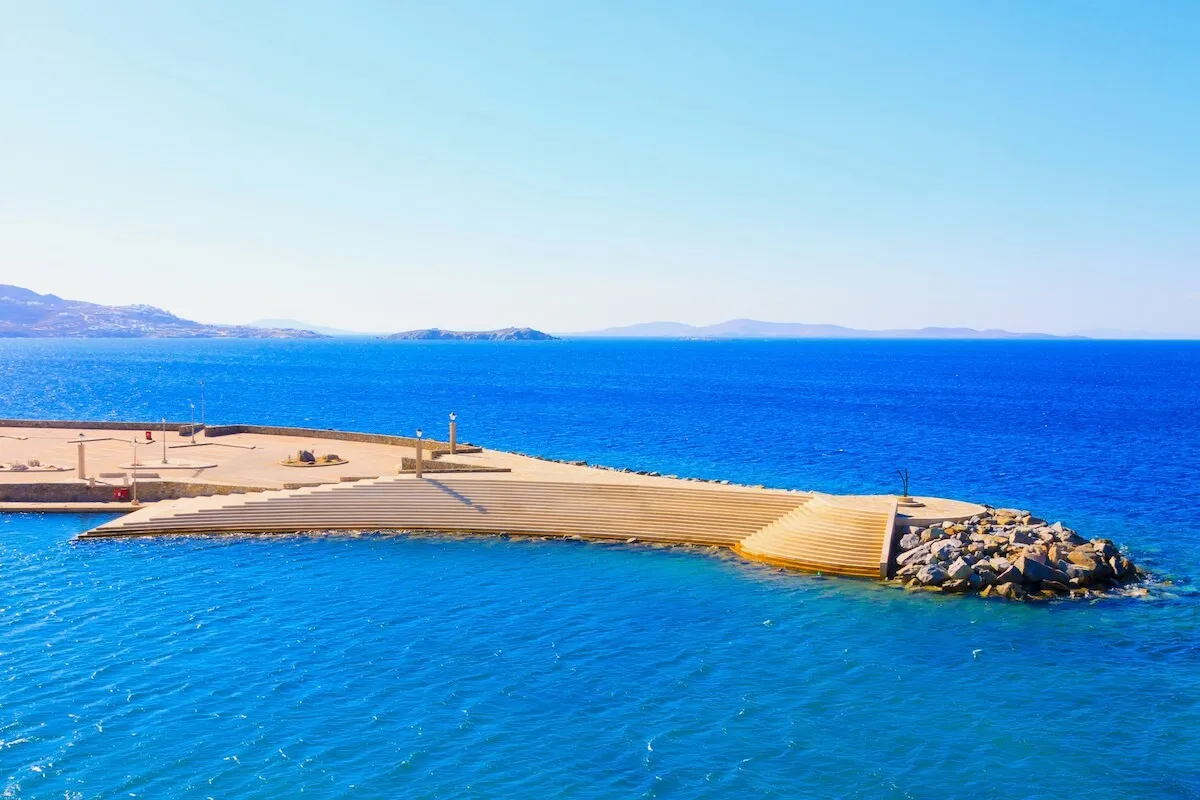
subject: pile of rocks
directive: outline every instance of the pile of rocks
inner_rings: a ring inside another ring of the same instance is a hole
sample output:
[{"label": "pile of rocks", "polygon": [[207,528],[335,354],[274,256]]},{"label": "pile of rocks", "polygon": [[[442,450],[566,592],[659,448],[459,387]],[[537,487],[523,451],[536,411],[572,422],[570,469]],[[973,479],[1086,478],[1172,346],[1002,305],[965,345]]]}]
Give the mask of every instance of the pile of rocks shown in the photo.
[{"label": "pile of rocks", "polygon": [[977,592],[986,597],[997,596],[1012,599],[1041,599],[1064,595],[1085,598],[1145,577],[1142,572],[1107,539],[1085,539],[1059,522],[1050,525],[1020,509],[989,509],[965,522],[901,529],[894,578],[909,587],[945,592]]}]

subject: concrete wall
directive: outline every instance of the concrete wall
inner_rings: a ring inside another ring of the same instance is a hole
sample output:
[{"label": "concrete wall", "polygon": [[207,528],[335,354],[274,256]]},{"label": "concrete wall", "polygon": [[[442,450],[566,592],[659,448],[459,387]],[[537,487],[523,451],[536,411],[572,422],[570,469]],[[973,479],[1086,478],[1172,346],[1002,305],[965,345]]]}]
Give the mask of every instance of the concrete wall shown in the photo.
[{"label": "concrete wall", "polygon": [[[423,457],[423,473],[454,472],[512,472],[509,468],[456,463],[439,460],[435,461]],[[415,458],[409,457],[402,457],[401,465],[404,472],[415,472]]]},{"label": "concrete wall", "polygon": [[[120,485],[99,485],[90,487],[84,482],[65,483],[40,483],[12,484],[0,483],[0,502],[107,502],[113,500],[113,490]],[[235,494],[262,491],[256,488],[230,485],[191,483],[151,480],[138,480],[138,499],[145,502],[186,497]]]},{"label": "concrete wall", "polygon": [[[417,439],[410,437],[320,429],[238,424],[203,427],[197,422],[195,431],[205,437],[217,437],[242,433],[250,433],[372,443],[415,447]],[[162,431],[162,422],[135,422],[56,420],[0,419],[0,427],[59,428],[87,430],[94,429],[150,431]],[[424,438],[423,446],[430,455],[449,451],[449,443]],[[191,436],[191,423],[168,422],[166,426],[169,431],[177,431],[181,436]],[[481,448],[459,443],[457,451],[461,453],[481,453]]]},{"label": "concrete wall", "polygon": [[[400,446],[415,447],[417,440],[413,437],[319,429],[237,424],[235,425],[211,426],[203,430],[204,437],[216,437],[241,433],[247,433],[301,437],[395,445]],[[449,450],[449,443],[424,438],[421,443],[428,453],[445,452]],[[463,453],[480,452],[482,448],[460,445],[456,449]]]},{"label": "concrete wall", "polygon": [[[0,427],[49,428],[61,428],[85,430],[110,430],[161,431],[163,426],[161,421],[142,422],[94,421],[61,420],[0,419]],[[167,422],[166,427],[168,431],[180,431],[189,427],[189,423]]]}]

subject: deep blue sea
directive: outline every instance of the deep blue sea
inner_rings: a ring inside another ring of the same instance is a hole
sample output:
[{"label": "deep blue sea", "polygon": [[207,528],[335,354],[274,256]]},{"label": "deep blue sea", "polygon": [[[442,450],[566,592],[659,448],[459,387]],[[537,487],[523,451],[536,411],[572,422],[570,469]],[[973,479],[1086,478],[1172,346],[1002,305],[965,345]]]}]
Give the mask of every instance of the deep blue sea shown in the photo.
[{"label": "deep blue sea", "polygon": [[0,417],[186,420],[204,379],[207,421],[268,423],[443,436],[448,412],[459,414],[460,438],[496,448],[679,474],[834,492],[896,492],[896,468],[909,468],[915,492],[1021,507],[1117,542],[1157,578],[1149,598],[1034,605],[909,593],[875,583],[792,574],[700,551],[586,543],[435,536],[204,537],[74,543],[71,537],[105,518],[68,515],[0,515],[0,797],[33,798],[493,798],[709,798],[1200,797],[1200,343],[886,341],[442,343],[359,341],[7,341],[0,341]]}]

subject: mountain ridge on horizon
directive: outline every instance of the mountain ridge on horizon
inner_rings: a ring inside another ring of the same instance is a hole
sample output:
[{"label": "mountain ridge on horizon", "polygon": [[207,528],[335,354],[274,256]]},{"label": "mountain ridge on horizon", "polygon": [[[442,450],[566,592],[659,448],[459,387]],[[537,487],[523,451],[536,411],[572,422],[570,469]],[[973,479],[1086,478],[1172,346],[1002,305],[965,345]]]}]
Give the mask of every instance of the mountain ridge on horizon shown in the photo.
[{"label": "mountain ridge on horizon", "polygon": [[163,309],[144,304],[113,306],[63,298],[53,294],[42,294],[16,285],[0,284],[0,338],[325,338],[320,334],[305,330],[207,324],[181,318]]},{"label": "mountain ridge on horizon", "polygon": [[559,334],[563,336],[595,338],[675,338],[730,339],[769,338],[784,339],[821,338],[865,339],[882,338],[927,339],[1089,339],[1082,335],[1065,335],[1031,332],[1013,332],[1001,329],[976,329],[964,327],[941,327],[933,326],[917,329],[860,329],[831,324],[772,322],[741,318],[704,326],[697,326],[671,321],[660,321],[613,327],[594,331]]}]

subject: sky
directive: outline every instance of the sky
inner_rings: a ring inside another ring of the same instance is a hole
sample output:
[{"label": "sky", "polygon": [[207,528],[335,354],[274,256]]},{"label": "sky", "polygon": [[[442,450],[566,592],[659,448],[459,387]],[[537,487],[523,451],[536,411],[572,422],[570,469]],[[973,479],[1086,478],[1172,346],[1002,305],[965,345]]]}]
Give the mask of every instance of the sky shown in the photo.
[{"label": "sky", "polygon": [[105,304],[149,303],[204,322],[239,323],[270,316],[365,331],[527,325],[562,333],[661,319],[706,325],[734,317],[886,328],[947,325],[1063,333],[1100,327],[1200,335],[1200,4],[1192,2],[751,2],[586,0],[479,2],[36,3],[0,0],[0,282]]}]

